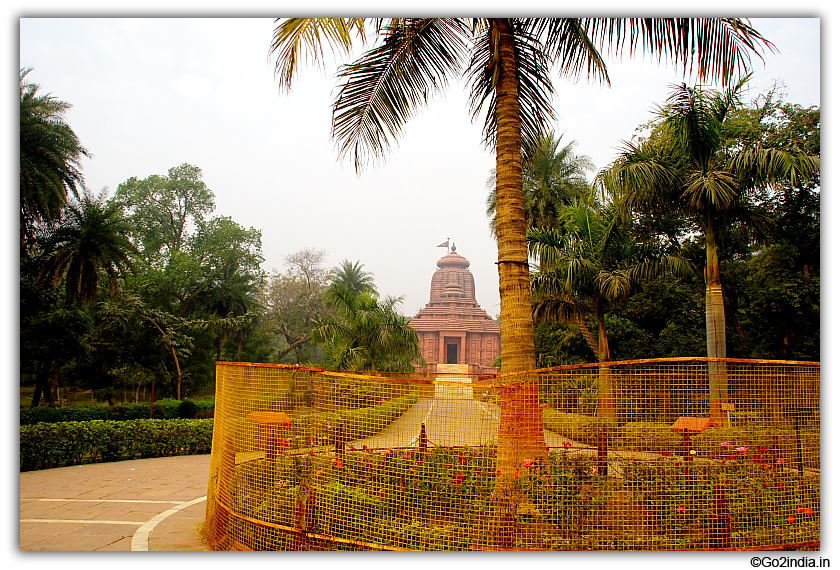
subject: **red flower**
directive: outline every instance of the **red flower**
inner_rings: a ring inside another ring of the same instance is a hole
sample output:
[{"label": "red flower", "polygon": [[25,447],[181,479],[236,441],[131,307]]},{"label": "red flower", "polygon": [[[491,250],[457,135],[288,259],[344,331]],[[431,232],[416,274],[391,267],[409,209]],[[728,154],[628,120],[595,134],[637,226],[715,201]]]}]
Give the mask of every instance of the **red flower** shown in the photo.
[{"label": "red flower", "polygon": [[518,470],[516,470],[514,474],[515,479],[520,477],[520,474]]},{"label": "red flower", "polygon": [[812,514],[812,509],[810,508],[805,508],[804,511],[803,511],[806,516],[811,516]]},{"label": "red flower", "polygon": [[795,517],[796,516],[792,515],[786,518],[792,525],[795,521]]},{"label": "red flower", "polygon": [[525,459],[523,462],[523,467],[527,468],[531,466],[533,464],[533,460],[531,459]]},{"label": "red flower", "polygon": [[676,509],[678,513],[684,513],[686,512],[686,508],[684,506],[680,505]]},{"label": "red flower", "polygon": [[572,446],[571,442],[567,441],[564,441],[562,445],[563,445],[564,448],[568,448]]},{"label": "red flower", "polygon": [[769,487],[768,483],[764,482],[763,481],[762,485],[764,488],[768,488]]},{"label": "red flower", "polygon": [[777,485],[777,488],[781,490],[786,490],[786,489],[785,485],[781,482],[780,481]]},{"label": "red flower", "polygon": [[463,456],[459,456],[458,459],[460,465],[463,465],[467,463],[467,458],[466,458]]},{"label": "red flower", "polygon": [[455,478],[455,486],[460,486],[461,484],[466,478],[464,475],[459,472],[457,472]]},{"label": "red flower", "polygon": [[763,447],[759,447],[759,453],[763,453],[761,454],[767,453],[768,450],[767,449]]},{"label": "red flower", "polygon": [[475,468],[474,471],[476,474],[480,474],[481,471],[480,468]]},{"label": "red flower", "polygon": [[672,455],[672,453],[670,452],[664,451],[666,452],[661,452],[661,455],[664,457],[668,457]]},{"label": "red flower", "polygon": [[804,508],[803,507],[799,507],[796,509],[796,513],[799,514],[801,514],[804,510]]},{"label": "red flower", "polygon": [[334,458],[335,466],[335,467],[339,469],[343,468],[343,463],[341,460],[341,459],[336,458],[335,460]]}]

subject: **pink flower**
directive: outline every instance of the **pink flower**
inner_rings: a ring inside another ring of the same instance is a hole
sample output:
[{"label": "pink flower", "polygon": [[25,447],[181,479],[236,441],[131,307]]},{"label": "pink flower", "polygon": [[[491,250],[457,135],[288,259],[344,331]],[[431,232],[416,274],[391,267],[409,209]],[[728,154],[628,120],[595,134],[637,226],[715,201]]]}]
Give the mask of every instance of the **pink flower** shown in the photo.
[{"label": "pink flower", "polygon": [[785,460],[782,458],[778,458],[780,459],[777,459],[776,463],[781,465],[785,463]]},{"label": "pink flower", "polygon": [[525,459],[523,462],[523,467],[528,468],[533,464],[533,460],[531,459]]},{"label": "pink flower", "polygon": [[562,445],[563,445],[564,448],[568,448],[572,446],[571,442],[567,441],[564,441]]},{"label": "pink flower", "polygon": [[740,447],[736,448],[736,451],[742,455],[747,455],[749,451],[749,448],[747,447]]},{"label": "pink flower", "polygon": [[722,442],[721,444],[720,442],[720,447],[724,449],[728,449],[731,445],[731,443],[729,442]]}]

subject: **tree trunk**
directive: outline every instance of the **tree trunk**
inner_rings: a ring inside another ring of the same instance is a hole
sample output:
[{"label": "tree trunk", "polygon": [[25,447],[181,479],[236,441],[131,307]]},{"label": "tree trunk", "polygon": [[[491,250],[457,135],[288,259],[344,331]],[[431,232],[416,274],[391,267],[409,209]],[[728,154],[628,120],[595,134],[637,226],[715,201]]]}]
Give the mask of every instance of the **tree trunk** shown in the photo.
[{"label": "tree trunk", "polygon": [[[534,333],[532,315],[522,176],[522,142],[513,30],[508,19],[492,19],[491,24],[498,58],[495,62],[498,80],[496,86],[497,119],[496,178],[496,221],[501,314],[502,374],[532,370],[535,366]],[[498,468],[501,472],[497,479],[496,491],[499,502],[494,533],[497,547],[512,548],[514,537],[514,518],[520,498],[515,491],[516,472],[523,469],[522,463],[526,459],[547,458],[539,398],[538,376],[520,378],[501,389],[501,412],[498,442]]]},{"label": "tree trunk", "polygon": [[612,374],[610,364],[611,359],[605,327],[604,310],[600,303],[596,303],[599,339],[598,351],[599,369],[599,384],[598,388],[599,394],[598,417],[612,421],[616,421],[616,408]]},{"label": "tree trunk", "polygon": [[[712,358],[726,358],[726,347],[725,314],[723,293],[720,281],[719,266],[716,243],[715,226],[708,214],[705,231],[707,260],[706,271],[706,313],[707,357]],[[728,380],[725,362],[713,362],[708,362],[709,386],[710,418],[723,427],[728,427],[728,422],[723,404],[728,403]]]},{"label": "tree trunk", "polygon": [[48,378],[53,358],[49,357],[39,362],[36,367],[35,386],[31,407],[34,408],[40,404],[40,400],[43,395],[48,405],[52,405],[53,401]]}]

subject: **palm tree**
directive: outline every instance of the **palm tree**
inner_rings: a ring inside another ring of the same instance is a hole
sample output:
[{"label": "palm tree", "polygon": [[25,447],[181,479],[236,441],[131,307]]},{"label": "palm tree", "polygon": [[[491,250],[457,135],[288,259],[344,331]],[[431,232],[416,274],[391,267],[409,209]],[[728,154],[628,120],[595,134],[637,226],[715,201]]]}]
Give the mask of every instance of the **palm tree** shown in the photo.
[{"label": "palm tree", "polygon": [[328,278],[331,284],[335,284],[358,295],[364,291],[368,291],[376,294],[376,289],[374,282],[373,274],[362,269],[365,266],[358,261],[354,262],[344,259],[338,267],[334,267],[329,271]]},{"label": "palm tree", "polygon": [[[538,139],[536,148],[523,166],[523,192],[527,227],[557,227],[558,213],[564,206],[569,205],[577,198],[581,198],[590,192],[591,187],[587,179],[587,172],[594,170],[594,165],[587,155],[576,155],[573,150],[577,141],[572,141],[561,147],[562,135],[556,137],[553,131]],[[491,232],[495,238],[496,183],[494,171],[488,180],[487,186],[489,191],[486,203],[486,213],[491,219],[490,226]]]},{"label": "palm tree", "polygon": [[422,361],[416,332],[408,324],[408,320],[396,311],[397,306],[402,302],[402,298],[388,297],[381,302],[373,291],[367,290],[357,293],[334,282],[326,291],[325,298],[334,313],[320,323],[318,333],[325,342],[325,353],[328,367],[341,370],[364,370],[394,372],[414,372],[414,362]]},{"label": "palm tree", "polygon": [[34,226],[40,223],[53,223],[58,220],[62,209],[66,205],[68,192],[78,197],[78,189],[84,184],[79,162],[82,156],[90,156],[88,152],[80,143],[75,133],[64,121],[64,115],[72,107],[68,103],[58,100],[51,95],[38,95],[39,85],[25,82],[25,77],[32,70],[20,68],[20,224],[21,242],[34,236]]},{"label": "palm tree", "polygon": [[45,260],[39,275],[39,282],[48,282],[55,286],[64,278],[67,303],[78,302],[85,305],[94,298],[99,287],[100,275],[103,271],[107,277],[112,294],[116,293],[120,276],[129,266],[132,254],[137,253],[129,238],[131,227],[118,203],[106,200],[106,195],[104,191],[94,198],[86,189],[79,199],[70,201],[65,209],[60,224],[48,234],[43,244]]},{"label": "palm tree", "polygon": [[[447,87],[449,77],[466,75],[471,85],[472,117],[480,115],[485,107],[485,143],[496,150],[497,239],[501,311],[502,373],[517,373],[534,369],[535,355],[522,175],[523,156],[529,156],[553,115],[551,66],[555,64],[559,75],[575,77],[583,74],[608,82],[607,69],[597,48],[629,49],[631,54],[637,49],[682,64],[684,71],[697,71],[700,78],[715,77],[727,84],[734,72],[746,71],[749,55],[769,43],[745,22],[738,19],[474,18],[395,18],[373,20],[373,34],[379,41],[352,63],[342,67],[339,74],[344,82],[334,102],[333,132],[343,155],[351,155],[358,171],[364,163],[383,158],[404,124],[431,96]],[[503,386],[498,455],[501,472],[499,494],[507,496],[514,485],[513,473],[525,458],[544,458],[546,454],[536,377],[524,377]],[[277,55],[275,69],[281,89],[288,90],[303,58],[323,62],[325,46],[350,54],[354,36],[368,40],[365,18],[289,18],[276,26],[271,52]],[[499,547],[511,544],[510,513],[503,516]]]},{"label": "palm tree", "polygon": [[[757,143],[734,148],[725,148],[721,136],[724,122],[729,112],[739,106],[739,93],[747,78],[722,92],[684,85],[676,87],[665,106],[658,110],[658,125],[650,139],[637,143],[628,143],[626,149],[612,165],[598,176],[598,181],[613,196],[623,211],[657,212],[678,211],[693,221],[705,238],[706,258],[706,313],[707,357],[726,358],[725,317],[717,250],[717,232],[727,224],[739,223],[759,238],[766,223],[748,201],[748,193],[787,179],[794,183],[815,178],[819,171],[819,157],[763,147]],[[710,416],[719,423],[724,425],[727,419],[721,405],[729,401],[725,362],[710,362]]]},{"label": "palm tree", "polygon": [[[531,254],[540,260],[540,271],[532,274],[532,288],[534,295],[534,312],[536,318],[558,318],[577,324],[599,362],[605,363],[611,360],[605,324],[605,314],[608,307],[627,298],[646,281],[670,275],[681,276],[692,274],[690,263],[679,257],[665,254],[654,244],[636,242],[614,214],[612,207],[605,207],[592,201],[577,201],[559,212],[560,227],[548,228],[529,228],[527,234]],[[609,419],[616,419],[616,412],[609,367],[601,367],[599,390],[599,416]],[[597,344],[584,321],[585,316],[594,316],[597,324],[598,338]]]}]

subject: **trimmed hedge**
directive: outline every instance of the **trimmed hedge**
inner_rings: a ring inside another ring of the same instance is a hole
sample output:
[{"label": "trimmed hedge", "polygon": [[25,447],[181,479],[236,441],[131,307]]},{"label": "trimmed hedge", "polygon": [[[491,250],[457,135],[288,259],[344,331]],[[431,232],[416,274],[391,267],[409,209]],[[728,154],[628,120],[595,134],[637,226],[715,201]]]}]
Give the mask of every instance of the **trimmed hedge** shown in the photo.
[{"label": "trimmed hedge", "polygon": [[213,419],[192,420],[188,419],[160,420],[155,419],[141,419],[126,421],[105,421],[101,420],[49,423],[20,426],[20,471],[26,471],[89,463],[181,455],[205,454],[211,452]]},{"label": "trimmed hedge", "polygon": [[617,434],[618,425],[614,422],[596,417],[582,414],[561,412],[557,410],[548,408],[544,410],[542,415],[545,428],[575,441],[592,445],[596,445],[602,429],[606,429],[607,437],[611,442]]},{"label": "trimmed hedge", "polygon": [[[102,420],[119,421],[143,419],[149,419],[150,403],[128,403],[111,406],[103,405],[91,405],[55,408],[44,406],[33,408],[25,408],[20,410],[20,426],[41,423],[51,423]],[[162,399],[154,403],[154,419],[192,419],[199,413],[210,411],[214,409],[215,401],[181,401],[173,399]]]}]

